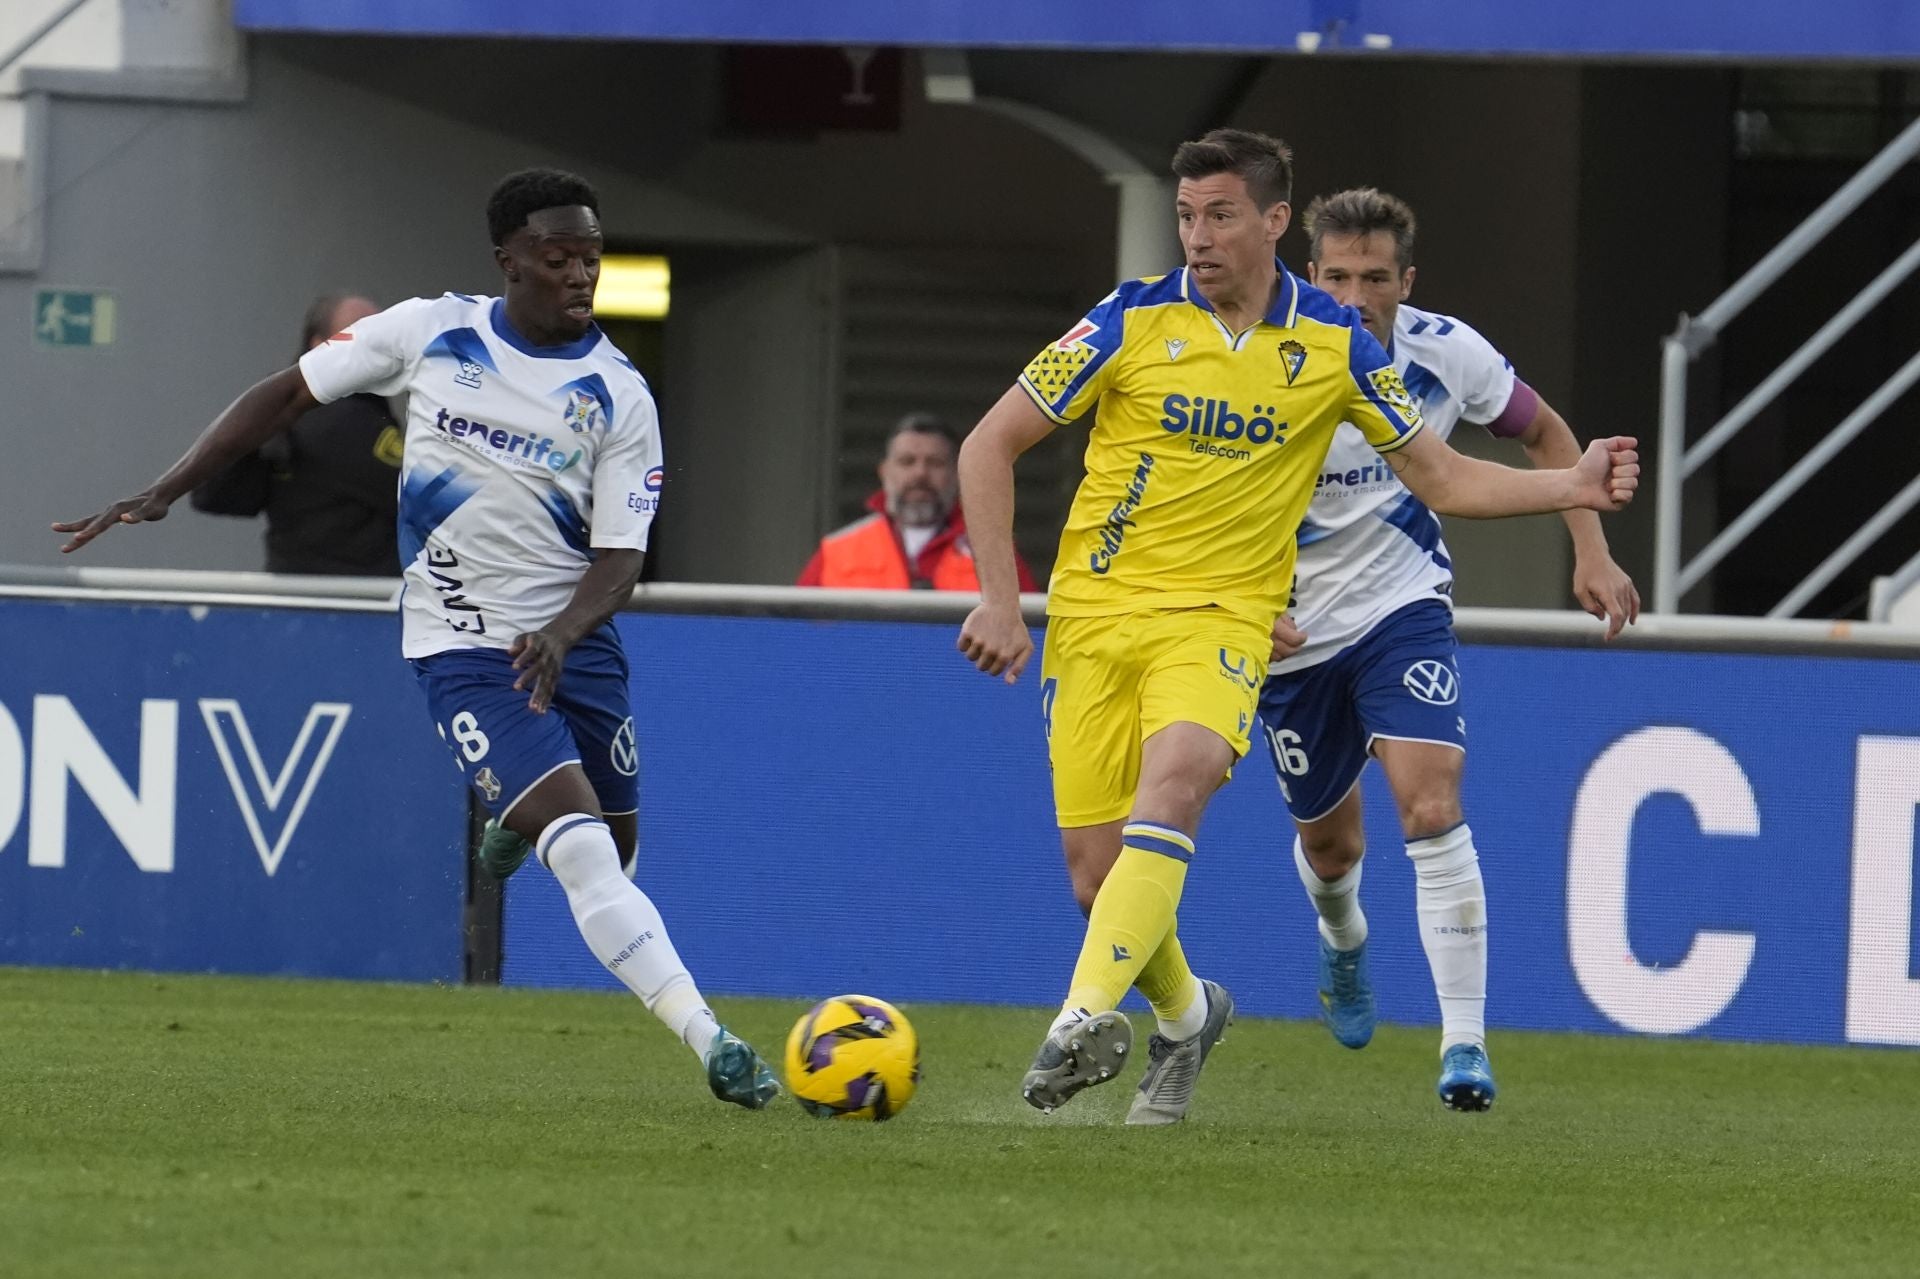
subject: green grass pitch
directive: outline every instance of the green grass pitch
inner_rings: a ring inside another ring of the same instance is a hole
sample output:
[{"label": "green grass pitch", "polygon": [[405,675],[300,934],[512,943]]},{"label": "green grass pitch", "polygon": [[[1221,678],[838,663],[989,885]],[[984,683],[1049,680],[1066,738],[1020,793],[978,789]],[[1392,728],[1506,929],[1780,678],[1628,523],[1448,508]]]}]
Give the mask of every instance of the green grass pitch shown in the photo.
[{"label": "green grass pitch", "polygon": [[[1386,1027],[1365,1052],[1346,1052],[1311,1023],[1241,1022],[1210,1063],[1190,1123],[1170,1130],[1120,1127],[1131,1083],[1091,1091],[1051,1118],[1023,1105],[1017,1083],[1047,1018],[1035,1010],[914,1006],[927,1077],[912,1107],[885,1126],[814,1121],[787,1100],[757,1115],[712,1101],[695,1060],[625,996],[0,969],[0,1276],[47,1276],[659,1276],[1374,1275],[1913,1275],[1920,1261],[1920,1053],[1507,1034],[1493,1041],[1502,1098],[1489,1115],[1447,1114],[1433,1097],[1434,1033]],[[799,1003],[725,999],[721,1015],[765,1050],[778,1050]]]}]

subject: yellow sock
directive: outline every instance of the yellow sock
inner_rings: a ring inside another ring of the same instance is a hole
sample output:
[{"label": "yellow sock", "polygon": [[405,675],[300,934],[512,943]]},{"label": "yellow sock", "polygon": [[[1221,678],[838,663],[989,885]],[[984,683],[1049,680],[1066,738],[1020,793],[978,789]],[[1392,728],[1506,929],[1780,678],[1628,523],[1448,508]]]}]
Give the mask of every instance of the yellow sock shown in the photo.
[{"label": "yellow sock", "polygon": [[1136,978],[1135,985],[1151,1005],[1158,1021],[1164,1025],[1181,1023],[1198,995],[1202,993],[1200,985],[1188,963],[1176,931],[1168,934]]},{"label": "yellow sock", "polygon": [[1144,823],[1131,823],[1123,828],[1123,849],[1095,900],[1065,1006],[1099,1012],[1115,1009],[1162,943],[1172,934],[1187,867],[1194,848],[1191,839],[1176,829]]}]

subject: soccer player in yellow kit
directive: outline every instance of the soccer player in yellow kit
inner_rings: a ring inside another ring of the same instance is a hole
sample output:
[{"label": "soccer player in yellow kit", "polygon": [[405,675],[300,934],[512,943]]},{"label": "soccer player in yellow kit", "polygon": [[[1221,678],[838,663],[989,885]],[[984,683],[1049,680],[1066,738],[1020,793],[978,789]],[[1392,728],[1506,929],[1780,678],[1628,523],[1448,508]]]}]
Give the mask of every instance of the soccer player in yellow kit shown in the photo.
[{"label": "soccer player in yellow kit", "polygon": [[1117,1007],[1129,986],[1139,986],[1157,1017],[1147,1070],[1127,1122],[1172,1123],[1186,1116],[1200,1067],[1233,1016],[1228,991],[1193,974],[1176,937],[1176,910],[1205,804],[1247,748],[1276,621],[1288,603],[1298,531],[1337,425],[1353,422],[1417,497],[1439,513],[1485,518],[1583,507],[1614,510],[1631,498],[1639,470],[1633,439],[1597,440],[1571,469],[1523,472],[1463,457],[1427,433],[1388,356],[1352,311],[1290,274],[1273,254],[1290,218],[1291,153],[1279,140],[1241,130],[1217,130],[1175,152],[1176,210],[1187,265],[1171,275],[1125,283],[1034,360],[964,442],[959,469],[983,600],[964,622],[957,646],[981,671],[1015,682],[1033,650],[1019,607],[1012,536],[1014,459],[1058,426],[1093,410],[1084,478],[1065,525],[1051,585],[1041,691],[1062,843],[1088,926],[1066,999],[1022,1083],[1025,1099],[1048,1112],[1088,1086],[1114,1078],[1132,1047],[1132,1026]]}]

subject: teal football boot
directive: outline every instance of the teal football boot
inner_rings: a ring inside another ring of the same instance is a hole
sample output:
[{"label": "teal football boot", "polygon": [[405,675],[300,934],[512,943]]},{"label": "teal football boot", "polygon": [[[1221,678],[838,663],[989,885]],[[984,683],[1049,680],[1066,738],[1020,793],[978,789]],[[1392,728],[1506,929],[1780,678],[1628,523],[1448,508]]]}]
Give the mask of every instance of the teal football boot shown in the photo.
[{"label": "teal football boot", "polygon": [[711,1092],[719,1099],[752,1110],[765,1109],[780,1093],[781,1089],[772,1068],[748,1043],[734,1035],[723,1026],[706,1057],[707,1076]]},{"label": "teal football boot", "polygon": [[504,881],[516,872],[532,850],[531,843],[515,832],[502,826],[494,819],[489,819],[485,825],[480,843],[474,854],[478,864],[497,880]]}]

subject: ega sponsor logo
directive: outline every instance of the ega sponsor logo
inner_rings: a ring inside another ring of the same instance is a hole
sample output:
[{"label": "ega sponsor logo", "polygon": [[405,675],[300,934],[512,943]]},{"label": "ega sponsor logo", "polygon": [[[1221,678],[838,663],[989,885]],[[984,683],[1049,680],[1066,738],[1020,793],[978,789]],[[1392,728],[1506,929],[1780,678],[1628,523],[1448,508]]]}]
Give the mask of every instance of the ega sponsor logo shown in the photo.
[{"label": "ega sponsor logo", "polygon": [[643,492],[630,492],[627,496],[627,505],[629,509],[639,513],[651,513],[657,511],[659,500],[658,495],[663,485],[663,469],[655,466],[647,472],[643,480]]}]

